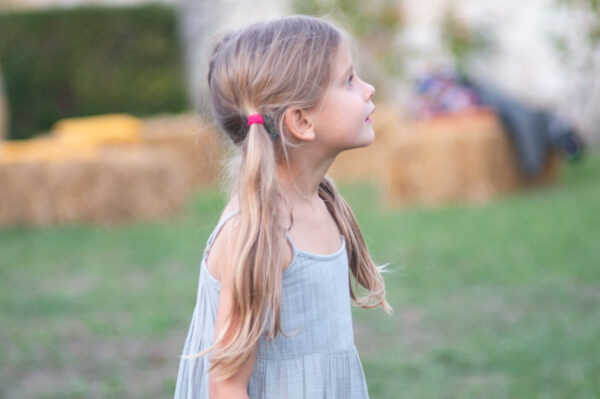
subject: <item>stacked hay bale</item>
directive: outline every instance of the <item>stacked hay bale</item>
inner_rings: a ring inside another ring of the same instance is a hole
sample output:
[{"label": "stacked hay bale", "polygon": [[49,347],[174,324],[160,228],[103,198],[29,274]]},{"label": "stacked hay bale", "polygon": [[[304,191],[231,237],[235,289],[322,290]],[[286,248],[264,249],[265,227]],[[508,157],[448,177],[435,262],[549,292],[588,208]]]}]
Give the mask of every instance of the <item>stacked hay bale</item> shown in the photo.
[{"label": "stacked hay bale", "polygon": [[214,185],[221,169],[224,146],[216,129],[196,115],[191,114],[167,115],[160,115],[148,118],[143,121],[140,132],[144,145],[154,148],[171,149],[178,153],[183,166],[179,173],[193,186],[201,186]]},{"label": "stacked hay bale", "polygon": [[414,122],[402,121],[397,117],[395,130],[399,133],[392,140],[385,161],[385,171],[382,175],[382,184],[386,201],[390,205],[399,205],[415,203],[428,204],[436,204],[452,201],[483,202],[501,194],[520,188],[550,183],[557,178],[560,164],[557,154],[551,154],[542,173],[534,179],[527,179],[519,169],[514,148],[495,113],[490,110],[481,111]]},{"label": "stacked hay bale", "polygon": [[96,156],[86,159],[79,157],[51,160],[45,159],[10,162],[0,162],[0,185],[4,189],[0,201],[0,226],[19,225],[42,225],[87,222],[111,224],[126,220],[137,220],[163,217],[171,214],[180,206],[187,187],[184,181],[172,173],[173,162],[178,162],[177,157],[171,154],[141,149],[112,149],[98,149]]},{"label": "stacked hay bale", "polygon": [[146,147],[142,145],[141,122],[131,116],[119,114],[84,118],[75,118],[58,122],[50,135],[35,139],[18,142],[3,142],[0,146],[0,185],[2,192],[0,199],[0,226],[21,225],[43,225],[78,222],[115,223],[120,221],[163,217],[171,214],[178,209],[189,189],[188,180],[180,171],[186,167],[178,153],[171,149]]},{"label": "stacked hay bale", "polygon": [[139,144],[141,140],[140,128],[142,123],[139,119],[127,114],[111,114],[95,116],[63,119],[54,124],[52,130],[52,136],[57,142],[76,145],[83,147],[93,147],[110,144]]},{"label": "stacked hay bale", "polygon": [[62,142],[53,138],[50,134],[45,134],[29,140],[20,140],[0,142],[0,164],[21,163],[48,162],[58,162],[64,160],[88,160],[93,159],[98,156],[97,149],[89,145],[81,145],[71,142]]}]

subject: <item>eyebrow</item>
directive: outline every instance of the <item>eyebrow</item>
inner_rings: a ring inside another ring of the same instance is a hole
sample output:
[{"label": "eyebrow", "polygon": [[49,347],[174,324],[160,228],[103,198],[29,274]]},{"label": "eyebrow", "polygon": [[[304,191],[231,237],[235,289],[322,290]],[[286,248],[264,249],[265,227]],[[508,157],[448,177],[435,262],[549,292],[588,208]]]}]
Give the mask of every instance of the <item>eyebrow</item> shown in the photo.
[{"label": "eyebrow", "polygon": [[353,65],[351,64],[350,66],[345,72],[342,76],[342,78],[345,78],[353,69]]}]

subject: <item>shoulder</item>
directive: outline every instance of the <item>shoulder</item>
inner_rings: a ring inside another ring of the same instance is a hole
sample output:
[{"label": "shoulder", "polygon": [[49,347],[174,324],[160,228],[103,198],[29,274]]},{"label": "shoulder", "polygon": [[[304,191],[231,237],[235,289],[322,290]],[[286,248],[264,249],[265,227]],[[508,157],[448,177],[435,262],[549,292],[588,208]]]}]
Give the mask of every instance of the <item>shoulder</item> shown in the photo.
[{"label": "shoulder", "polygon": [[[241,220],[239,213],[232,216],[228,219],[214,238],[213,243],[206,259],[206,266],[211,275],[213,276],[223,284],[225,280],[231,281],[232,276],[231,272],[235,261],[234,254],[234,249],[240,239],[240,224]],[[219,224],[231,213],[239,210],[239,204],[236,197],[233,197],[224,208],[218,223]],[[293,251],[291,245],[286,241],[287,245],[282,248],[283,252],[282,256],[283,266],[284,271],[293,259]]]},{"label": "shoulder", "polygon": [[[223,284],[223,277],[229,276],[233,263],[232,250],[237,242],[239,234],[239,225],[240,221],[239,214],[229,217],[229,218],[217,233],[206,259],[206,265],[210,274]],[[239,209],[239,205],[235,196],[224,208],[217,224],[219,224],[229,215]]]},{"label": "shoulder", "polygon": [[[239,203],[238,200],[237,195],[234,195],[228,202],[225,206],[221,214],[219,219],[219,223],[229,214],[240,209]],[[237,214],[230,219],[239,219]],[[225,224],[229,224],[229,220],[228,222]]]}]

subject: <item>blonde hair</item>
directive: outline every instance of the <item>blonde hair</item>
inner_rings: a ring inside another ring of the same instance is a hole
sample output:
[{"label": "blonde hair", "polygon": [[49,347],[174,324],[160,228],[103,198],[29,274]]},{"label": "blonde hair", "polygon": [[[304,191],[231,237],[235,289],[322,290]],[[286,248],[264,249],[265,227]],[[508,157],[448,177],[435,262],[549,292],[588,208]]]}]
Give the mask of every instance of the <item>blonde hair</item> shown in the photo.
[{"label": "blonde hair", "polygon": [[[286,199],[276,173],[276,162],[287,158],[285,128],[282,116],[289,107],[308,109],[317,106],[332,78],[332,62],[342,41],[349,40],[344,31],[321,19],[304,16],[294,16],[273,21],[255,24],[239,31],[227,34],[215,47],[209,62],[208,81],[212,106],[217,123],[230,138],[237,149],[237,155],[230,160],[230,168],[234,175],[228,196],[236,195],[241,210],[236,245],[232,250],[233,266],[233,305],[224,327],[212,346],[193,357],[199,357],[212,350],[210,372],[215,372],[216,377],[224,379],[233,375],[250,355],[250,349],[259,339],[267,326],[266,339],[273,339],[278,332],[286,335],[281,329],[280,306],[286,228],[281,225],[282,206]],[[362,298],[356,295],[351,283],[349,288],[353,304],[370,309],[380,305],[389,313],[393,310],[385,298],[385,287],[381,272],[385,266],[377,267],[370,256],[356,219],[348,204],[339,194],[332,180],[327,175],[319,185],[318,194],[335,220],[346,241],[350,270],[356,282],[369,291]],[[280,134],[273,140],[263,125],[254,123],[248,128],[247,117],[254,113],[259,113],[272,120]]]}]

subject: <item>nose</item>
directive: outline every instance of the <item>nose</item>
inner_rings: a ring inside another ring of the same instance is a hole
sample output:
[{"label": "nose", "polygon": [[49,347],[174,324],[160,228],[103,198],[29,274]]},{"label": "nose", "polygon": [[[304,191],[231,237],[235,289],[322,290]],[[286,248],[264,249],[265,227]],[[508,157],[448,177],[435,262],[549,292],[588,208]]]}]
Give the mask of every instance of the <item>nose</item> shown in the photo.
[{"label": "nose", "polygon": [[375,91],[376,91],[374,86],[370,84],[365,82],[366,87],[367,99],[367,100],[371,100],[375,93]]}]

